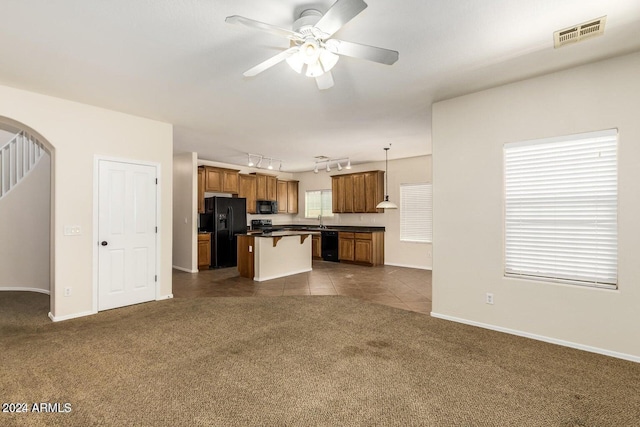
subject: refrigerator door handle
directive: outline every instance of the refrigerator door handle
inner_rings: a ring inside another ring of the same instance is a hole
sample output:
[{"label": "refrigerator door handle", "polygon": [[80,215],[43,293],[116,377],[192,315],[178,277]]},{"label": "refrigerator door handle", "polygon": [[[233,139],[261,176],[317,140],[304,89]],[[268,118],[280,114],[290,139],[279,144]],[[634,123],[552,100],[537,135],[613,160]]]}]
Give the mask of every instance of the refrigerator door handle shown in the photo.
[{"label": "refrigerator door handle", "polygon": [[228,208],[228,213],[227,215],[229,219],[230,217],[230,224],[228,228],[229,232],[228,239],[231,241],[233,239],[234,221],[233,213],[233,209],[230,205]]}]

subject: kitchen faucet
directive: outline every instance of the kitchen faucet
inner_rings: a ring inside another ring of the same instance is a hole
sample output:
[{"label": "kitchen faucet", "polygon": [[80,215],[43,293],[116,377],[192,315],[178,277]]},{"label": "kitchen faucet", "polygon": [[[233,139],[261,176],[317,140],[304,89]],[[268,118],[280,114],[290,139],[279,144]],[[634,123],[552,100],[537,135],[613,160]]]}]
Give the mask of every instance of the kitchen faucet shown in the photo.
[{"label": "kitchen faucet", "polygon": [[318,215],[319,225],[320,229],[325,228],[325,227],[322,222],[322,215],[320,215],[322,214]]}]

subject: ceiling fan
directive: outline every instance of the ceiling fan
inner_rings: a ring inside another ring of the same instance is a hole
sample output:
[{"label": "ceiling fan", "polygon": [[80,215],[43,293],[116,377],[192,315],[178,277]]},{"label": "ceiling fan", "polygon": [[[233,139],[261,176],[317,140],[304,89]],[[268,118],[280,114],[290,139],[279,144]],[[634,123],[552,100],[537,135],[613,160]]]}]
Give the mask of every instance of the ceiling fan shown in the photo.
[{"label": "ceiling fan", "polygon": [[291,44],[289,48],[259,64],[242,74],[247,77],[254,76],[285,60],[297,73],[301,73],[306,65],[305,76],[314,77],[320,90],[329,89],[335,84],[330,70],[337,64],[340,55],[364,59],[390,65],[397,61],[399,55],[397,51],[350,42],[332,38],[333,34],[367,7],[366,3],[361,0],[338,0],[323,14],[315,9],[305,9],[293,24],[291,30],[275,26],[237,15],[227,17],[225,21],[232,24],[241,24],[273,34],[288,38]]}]

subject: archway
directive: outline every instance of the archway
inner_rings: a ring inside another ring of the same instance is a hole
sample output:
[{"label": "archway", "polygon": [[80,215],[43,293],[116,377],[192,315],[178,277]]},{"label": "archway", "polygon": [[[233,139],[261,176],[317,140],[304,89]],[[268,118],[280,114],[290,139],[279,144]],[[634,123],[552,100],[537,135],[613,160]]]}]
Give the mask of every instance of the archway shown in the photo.
[{"label": "archway", "polygon": [[[0,115],[0,172],[5,178],[4,188],[0,188],[0,211],[3,218],[0,227],[0,241],[4,242],[4,246],[0,243],[0,257],[2,257],[3,270],[0,274],[0,291],[24,291],[41,292],[49,295],[50,308],[53,312],[55,301],[55,280],[54,219],[55,194],[54,190],[55,150],[52,144],[37,131],[22,123]],[[31,150],[42,151],[43,155],[33,166],[29,164],[29,159],[33,154]],[[7,176],[10,182],[6,184]]]}]

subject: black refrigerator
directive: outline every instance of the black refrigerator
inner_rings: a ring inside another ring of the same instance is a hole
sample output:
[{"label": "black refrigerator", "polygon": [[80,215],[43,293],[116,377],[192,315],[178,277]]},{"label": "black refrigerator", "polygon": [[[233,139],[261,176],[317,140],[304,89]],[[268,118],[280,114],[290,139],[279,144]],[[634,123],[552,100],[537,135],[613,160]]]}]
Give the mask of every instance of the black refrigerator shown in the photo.
[{"label": "black refrigerator", "polygon": [[200,215],[200,231],[211,232],[211,267],[215,268],[228,267],[232,267],[237,265],[237,234],[244,234],[247,232],[246,209],[246,198],[214,197],[205,198],[205,213]]}]

